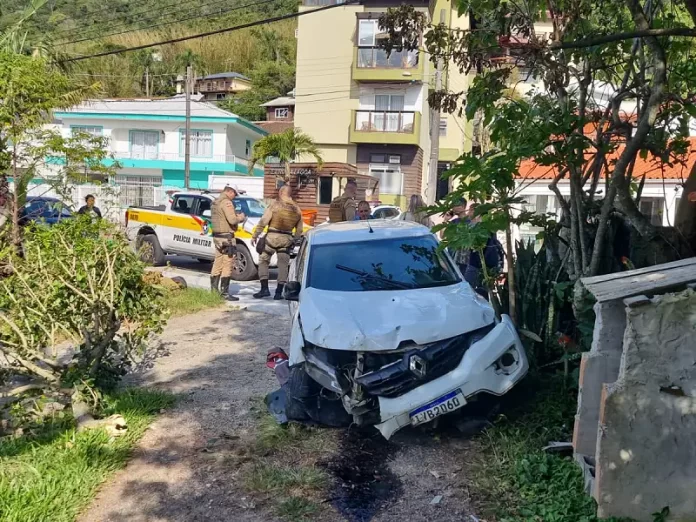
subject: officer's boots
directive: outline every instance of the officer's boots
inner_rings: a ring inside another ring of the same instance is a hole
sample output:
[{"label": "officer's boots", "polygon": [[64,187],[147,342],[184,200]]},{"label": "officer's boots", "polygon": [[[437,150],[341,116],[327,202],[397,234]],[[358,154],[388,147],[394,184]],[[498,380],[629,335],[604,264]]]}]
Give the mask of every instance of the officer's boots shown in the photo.
[{"label": "officer's boots", "polygon": [[220,281],[220,291],[221,295],[225,300],[230,301],[239,301],[239,298],[236,297],[229,294],[230,278],[228,277],[223,277]]},{"label": "officer's boots", "polygon": [[212,276],[210,277],[211,291],[220,293],[219,285],[220,283],[220,277],[219,275],[217,276]]},{"label": "officer's boots", "polygon": [[268,281],[269,280],[265,279],[260,281],[261,285],[261,287],[260,291],[254,294],[253,293],[253,297],[258,299],[268,297],[271,295],[268,286]]},{"label": "officer's boots", "polygon": [[282,283],[278,283],[275,291],[274,300],[282,300],[283,298],[283,290],[285,285]]}]

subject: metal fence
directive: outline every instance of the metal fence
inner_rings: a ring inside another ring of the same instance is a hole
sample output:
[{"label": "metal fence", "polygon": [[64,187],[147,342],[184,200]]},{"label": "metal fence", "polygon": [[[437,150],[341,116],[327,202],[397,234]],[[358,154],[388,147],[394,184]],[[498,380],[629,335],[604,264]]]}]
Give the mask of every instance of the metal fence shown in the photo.
[{"label": "metal fence", "polygon": [[[61,200],[75,211],[85,204],[86,195],[93,195],[96,199],[96,204],[101,210],[103,217],[117,223],[123,223],[125,218],[125,209],[132,205],[145,206],[165,205],[168,201],[167,191],[180,189],[173,187],[157,185],[154,177],[146,180],[136,178],[125,183],[109,184],[82,184],[60,189],[50,184],[31,184],[28,188],[28,197],[53,197]],[[13,183],[10,183],[10,191],[14,190]]]}]

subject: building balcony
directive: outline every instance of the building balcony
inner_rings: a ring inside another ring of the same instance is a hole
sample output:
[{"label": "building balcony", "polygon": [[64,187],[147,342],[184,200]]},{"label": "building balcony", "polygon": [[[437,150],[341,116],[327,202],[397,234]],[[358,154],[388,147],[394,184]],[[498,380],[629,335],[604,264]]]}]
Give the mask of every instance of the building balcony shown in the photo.
[{"label": "building balcony", "polygon": [[421,114],[417,112],[401,111],[378,111],[358,110],[353,112],[350,133],[350,142],[357,143],[395,144],[410,145],[418,145],[420,140]]},{"label": "building balcony", "polygon": [[424,77],[424,60],[420,60],[419,51],[393,51],[388,55],[386,51],[378,47],[355,47],[352,71],[354,81],[422,81]]},{"label": "building balcony", "polygon": [[[116,151],[112,154],[122,167],[133,168],[147,168],[180,170],[185,168],[184,156],[177,153],[149,152],[123,151]],[[248,161],[233,155],[213,155],[202,157],[192,155],[190,159],[191,169],[199,171],[234,172],[245,174],[248,172]]]}]

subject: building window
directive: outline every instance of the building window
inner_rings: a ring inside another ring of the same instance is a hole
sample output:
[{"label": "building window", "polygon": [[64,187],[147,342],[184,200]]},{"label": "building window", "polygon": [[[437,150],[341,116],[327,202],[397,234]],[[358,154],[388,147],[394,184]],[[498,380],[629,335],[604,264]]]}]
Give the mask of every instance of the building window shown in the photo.
[{"label": "building window", "polygon": [[439,127],[439,136],[443,137],[447,135],[447,118],[440,118]]},{"label": "building window", "polygon": [[[194,157],[212,157],[213,145],[212,146],[213,136],[213,132],[209,130],[202,130],[192,129],[190,132],[190,154]],[[180,154],[182,157],[185,153],[185,132],[182,128],[180,132]]]},{"label": "building window", "polygon": [[226,98],[226,94],[222,93],[217,93],[216,95],[216,99],[219,100],[225,100]]},{"label": "building window", "polygon": [[211,91],[212,89],[212,82],[207,82],[206,85],[206,89],[207,91]]},{"label": "building window", "polygon": [[289,109],[287,108],[276,108],[275,111],[275,118],[278,119],[287,119],[289,114]]},{"label": "building window", "polygon": [[158,156],[159,132],[155,131],[138,131],[134,130],[130,132],[130,157],[137,159],[156,159]]},{"label": "building window", "polygon": [[379,190],[380,194],[402,195],[403,176],[400,170],[400,166],[392,164],[373,164],[371,163],[369,167],[369,175],[379,178]]},{"label": "building window", "polygon": [[103,128],[104,127],[100,126],[75,125],[77,126],[71,126],[71,133],[73,136],[80,133],[85,134],[89,134],[95,137],[102,136],[103,134]]},{"label": "building window", "polygon": [[251,140],[246,140],[245,145],[245,152],[246,158],[249,158],[251,156],[252,150],[252,144]]},{"label": "building window", "polygon": [[360,20],[358,30],[358,47],[374,47],[376,43],[377,30],[378,24],[378,20]]},{"label": "building window", "polygon": [[532,195],[530,196],[525,196],[524,199],[527,202],[522,205],[524,211],[531,212],[535,214],[543,214],[548,211],[549,203],[549,195]]},{"label": "building window", "polygon": [[648,217],[650,220],[652,225],[657,226],[662,226],[663,222],[664,202],[664,198],[641,198],[639,208],[641,213]]},{"label": "building window", "polygon": [[317,193],[318,200],[317,203],[323,205],[330,204],[333,198],[333,177],[324,176],[319,178],[319,185]]}]

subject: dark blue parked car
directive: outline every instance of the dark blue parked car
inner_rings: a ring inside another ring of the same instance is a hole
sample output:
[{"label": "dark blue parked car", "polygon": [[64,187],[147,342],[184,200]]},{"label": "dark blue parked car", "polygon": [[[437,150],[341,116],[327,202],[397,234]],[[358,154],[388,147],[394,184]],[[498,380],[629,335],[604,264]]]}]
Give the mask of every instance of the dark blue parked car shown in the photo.
[{"label": "dark blue parked car", "polygon": [[72,218],[72,213],[59,199],[48,197],[27,197],[26,202],[20,213],[20,225],[27,225],[33,222],[40,222],[52,225],[62,220]]}]

